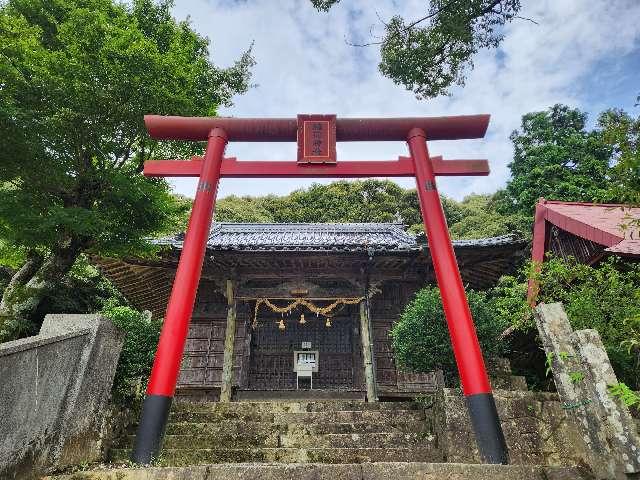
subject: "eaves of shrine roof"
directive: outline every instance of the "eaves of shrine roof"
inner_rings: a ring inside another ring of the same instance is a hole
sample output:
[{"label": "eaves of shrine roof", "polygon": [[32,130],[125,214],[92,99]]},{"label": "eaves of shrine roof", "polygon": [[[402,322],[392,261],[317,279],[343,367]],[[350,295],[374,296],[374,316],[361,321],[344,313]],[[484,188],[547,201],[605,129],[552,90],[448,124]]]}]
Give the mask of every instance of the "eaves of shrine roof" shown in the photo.
[{"label": "eaves of shrine roof", "polygon": [[[418,251],[425,248],[425,241],[407,232],[401,223],[234,223],[218,222],[213,224],[208,242],[208,249],[213,251],[328,252],[409,252]],[[457,240],[453,242],[455,248],[486,247],[517,244],[520,240],[512,236],[504,236],[475,240]],[[169,245],[181,250],[184,236],[179,235],[156,240],[156,244]]]}]

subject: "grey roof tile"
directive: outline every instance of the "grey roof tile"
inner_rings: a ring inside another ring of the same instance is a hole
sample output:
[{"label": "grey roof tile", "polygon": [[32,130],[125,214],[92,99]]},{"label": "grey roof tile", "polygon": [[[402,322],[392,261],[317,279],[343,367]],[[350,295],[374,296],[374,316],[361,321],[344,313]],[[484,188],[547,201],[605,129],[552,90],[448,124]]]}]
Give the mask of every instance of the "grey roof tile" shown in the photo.
[{"label": "grey roof tile", "polygon": [[[365,251],[408,252],[418,250],[424,246],[424,236],[418,237],[406,232],[402,224],[396,223],[341,223],[337,224],[315,223],[268,223],[264,224],[250,223],[235,223],[217,222],[212,225],[207,247],[212,250],[244,251],[353,252]],[[508,235],[499,237],[474,240],[458,240],[453,242],[454,246],[460,248],[507,245],[522,242],[515,237]],[[167,237],[154,240],[158,244],[182,248],[183,234],[173,237]]]}]

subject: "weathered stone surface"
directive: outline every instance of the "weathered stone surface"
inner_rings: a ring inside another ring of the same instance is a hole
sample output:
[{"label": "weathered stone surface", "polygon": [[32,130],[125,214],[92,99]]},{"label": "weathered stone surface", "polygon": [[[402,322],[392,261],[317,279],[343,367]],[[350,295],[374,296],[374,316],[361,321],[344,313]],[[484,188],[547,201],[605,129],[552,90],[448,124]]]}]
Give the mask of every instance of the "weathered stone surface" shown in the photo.
[{"label": "weathered stone surface", "polygon": [[637,431],[634,420],[626,406],[620,401],[611,396],[608,391],[608,386],[619,383],[597,330],[588,329],[573,332],[573,338],[589,374],[589,386],[596,399],[595,403],[599,406],[606,421],[607,439],[612,445],[612,451],[617,452],[623,463],[625,473],[640,473],[640,436]]},{"label": "weathered stone surface", "polygon": [[282,413],[301,413],[306,412],[384,410],[420,410],[418,403],[408,401],[398,402],[388,402],[368,403],[360,400],[340,401],[333,401],[265,401],[259,402],[247,401],[227,403],[209,402],[198,403],[192,402],[176,402],[172,408],[172,412],[208,412],[229,415],[233,413],[250,411],[255,412]]},{"label": "weathered stone surface", "polygon": [[[531,464],[557,466],[578,464],[581,459],[580,451],[575,451],[576,438],[580,433],[568,420],[557,395],[540,392],[493,390],[512,465],[523,465]],[[481,463],[472,427],[461,391],[457,389],[443,389],[436,402],[435,425],[434,431],[447,461],[462,463]]]},{"label": "weathered stone surface", "polygon": [[581,445],[580,457],[601,478],[626,478],[626,474],[640,473],[640,438],[627,407],[612,397],[607,390],[608,385],[616,384],[617,380],[599,336],[595,330],[584,330],[573,332],[566,314],[560,303],[550,304],[540,304],[536,309],[536,321],[543,344],[551,363],[555,383],[568,417],[581,433],[573,439],[576,446]]},{"label": "weathered stone surface", "polygon": [[373,447],[382,448],[386,448],[420,446],[426,446],[435,442],[435,436],[429,434],[403,433],[373,433],[361,434],[357,433],[347,434],[339,434],[307,435],[304,431],[299,434],[291,433],[280,436],[279,441],[280,446],[288,448],[369,448]]},{"label": "weathered stone surface", "polygon": [[390,480],[555,480],[579,480],[584,479],[576,469],[523,466],[444,464],[412,462],[408,463],[387,463],[355,464],[330,465],[326,464],[297,464],[279,465],[237,464],[207,465],[186,467],[135,469],[119,469],[83,472],[55,477],[50,477],[44,480]]},{"label": "weathered stone surface", "polygon": [[109,321],[96,315],[47,315],[39,335],[0,345],[0,405],[4,406],[0,421],[0,478],[35,478],[42,469],[53,465],[65,465],[97,460],[101,453],[101,431],[103,426],[105,405],[108,399],[118,358],[124,337]]},{"label": "weathered stone surface", "polygon": [[234,420],[226,420],[215,423],[179,422],[168,423],[166,435],[201,435],[216,436],[223,440],[231,439],[240,433],[257,437],[278,433],[307,434],[305,435],[384,433],[423,433],[430,429],[426,421],[416,422],[412,420],[405,420],[399,418],[383,422],[335,423],[319,423],[315,424],[301,423],[293,423],[285,424],[246,422]]},{"label": "weathered stone surface", "polygon": [[[386,462],[443,461],[439,451],[429,446],[425,447],[416,446],[408,448],[260,448],[190,449],[164,449],[158,461],[159,465],[168,466],[182,466],[219,463],[325,463],[330,464],[353,463]],[[115,464],[128,461],[130,450],[113,450],[110,460]]]},{"label": "weathered stone surface", "polygon": [[[442,457],[434,435],[429,410],[414,402],[367,403],[363,401],[264,402],[207,403],[178,403],[169,420],[160,461],[165,465],[180,465],[233,462],[271,462],[294,463],[298,462],[355,463],[399,460],[412,461],[441,461]],[[131,430],[128,437],[122,438],[111,452],[110,461],[117,462],[127,460],[134,437]]]},{"label": "weathered stone surface", "polygon": [[129,469],[118,469],[88,472],[79,472],[74,474],[52,477],[44,480],[189,480],[349,480],[361,478],[361,465],[292,464],[274,465],[246,464],[227,464],[225,465],[213,465],[165,468]]},{"label": "weathered stone surface", "polygon": [[511,365],[509,359],[498,357],[494,357],[487,360],[486,365],[491,384],[494,389],[509,390],[527,390],[526,378],[520,376],[516,376],[512,374]]},{"label": "weathered stone surface", "polygon": [[284,424],[299,423],[315,424],[320,423],[357,423],[377,421],[386,421],[401,418],[407,421],[419,421],[424,420],[424,413],[418,410],[335,410],[300,412],[295,411],[287,412],[256,410],[248,408],[244,410],[233,410],[226,412],[214,410],[208,412],[202,411],[187,412],[183,411],[171,413],[170,422],[190,422],[194,423],[217,422],[232,419],[248,422],[264,422]]},{"label": "weathered stone surface", "polygon": [[363,472],[362,480],[381,480],[385,479],[402,480],[413,480],[417,479],[426,480],[527,480],[577,480],[582,478],[575,469],[534,467],[535,466],[458,464],[426,463],[376,463],[362,466]]}]

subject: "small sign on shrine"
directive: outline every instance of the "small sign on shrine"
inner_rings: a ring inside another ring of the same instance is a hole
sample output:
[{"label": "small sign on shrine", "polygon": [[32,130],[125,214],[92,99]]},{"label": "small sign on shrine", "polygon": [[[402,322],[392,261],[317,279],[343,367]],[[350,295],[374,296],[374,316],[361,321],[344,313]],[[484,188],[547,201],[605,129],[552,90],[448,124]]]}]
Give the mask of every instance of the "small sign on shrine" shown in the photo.
[{"label": "small sign on shrine", "polygon": [[336,163],[336,115],[301,115],[297,116],[298,131],[297,135],[298,145],[298,154],[297,159],[298,163]]}]

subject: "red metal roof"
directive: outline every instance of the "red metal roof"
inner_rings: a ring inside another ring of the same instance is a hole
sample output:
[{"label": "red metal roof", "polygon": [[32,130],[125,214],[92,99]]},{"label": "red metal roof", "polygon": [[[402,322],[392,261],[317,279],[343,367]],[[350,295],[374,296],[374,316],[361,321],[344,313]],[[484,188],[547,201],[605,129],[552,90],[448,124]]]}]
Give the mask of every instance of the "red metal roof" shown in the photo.
[{"label": "red metal roof", "polygon": [[[561,229],[578,236],[607,247],[605,251],[621,255],[627,255],[640,256],[640,230],[637,225],[632,225],[630,221],[640,219],[640,208],[621,204],[605,204],[551,201],[541,199],[537,206],[536,224],[542,221],[552,223]],[[534,229],[534,244],[543,240],[537,238]],[[540,229],[541,232],[547,229]]]}]

